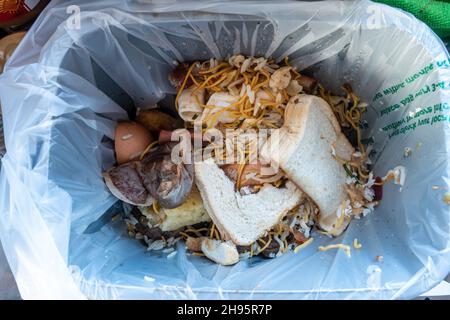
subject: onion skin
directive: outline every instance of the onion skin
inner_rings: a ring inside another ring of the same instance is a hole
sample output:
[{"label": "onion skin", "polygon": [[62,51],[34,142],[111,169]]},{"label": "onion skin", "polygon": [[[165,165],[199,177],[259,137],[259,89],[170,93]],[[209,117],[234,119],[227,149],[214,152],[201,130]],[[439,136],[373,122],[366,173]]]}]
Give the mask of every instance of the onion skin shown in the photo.
[{"label": "onion skin", "polygon": [[169,209],[175,208],[181,205],[186,199],[190,193],[193,185],[194,175],[192,161],[191,164],[179,163],[177,164],[171,161],[171,153],[174,143],[167,143],[146,154],[146,155],[140,163],[139,171],[143,184],[150,194],[158,203],[162,207]]},{"label": "onion skin", "polygon": [[172,162],[171,157],[171,151],[176,143],[167,143],[149,151],[142,160],[129,163],[113,168],[104,174],[105,182],[112,193],[120,200],[136,205],[150,205],[155,199],[161,207],[169,209],[175,208],[181,205],[189,195],[193,186],[194,176],[192,160],[190,164]]}]

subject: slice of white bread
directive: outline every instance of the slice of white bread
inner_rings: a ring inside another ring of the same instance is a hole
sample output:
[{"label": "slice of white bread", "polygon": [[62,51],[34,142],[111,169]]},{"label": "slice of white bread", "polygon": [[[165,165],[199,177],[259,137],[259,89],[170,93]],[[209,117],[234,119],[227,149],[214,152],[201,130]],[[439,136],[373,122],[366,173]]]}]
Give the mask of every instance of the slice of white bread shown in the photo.
[{"label": "slice of white bread", "polygon": [[334,152],[338,158],[347,161],[351,159],[354,149],[342,132],[339,124],[331,108],[326,101],[316,96],[302,94],[292,97],[286,107],[285,114],[285,122],[282,128],[276,130],[260,150],[262,158],[283,169],[289,178],[316,203],[320,211],[318,221],[320,227],[334,235],[338,235],[344,230],[350,221],[350,217],[344,217],[343,221],[339,221],[337,211],[348,198],[345,188],[346,179],[347,175],[343,166],[333,155]]},{"label": "slice of white bread", "polygon": [[212,158],[206,160],[195,164],[195,174],[197,186],[202,197],[204,205],[211,218],[224,238],[242,246],[249,245],[262,236],[282,219],[286,213],[300,203],[303,193],[291,182],[286,182],[286,187],[278,188],[268,184],[264,185],[258,193],[241,196],[240,192],[236,192],[234,184],[217,165]]}]

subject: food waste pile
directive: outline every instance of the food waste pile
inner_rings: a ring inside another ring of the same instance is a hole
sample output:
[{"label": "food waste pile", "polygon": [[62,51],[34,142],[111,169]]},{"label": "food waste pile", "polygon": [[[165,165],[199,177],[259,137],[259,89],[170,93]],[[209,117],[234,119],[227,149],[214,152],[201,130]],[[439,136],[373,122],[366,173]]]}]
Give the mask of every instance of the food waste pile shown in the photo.
[{"label": "food waste pile", "polygon": [[214,262],[224,265],[232,265],[243,259],[259,255],[274,259],[290,250],[297,252],[312,242],[314,231],[334,237],[343,233],[353,218],[359,219],[372,212],[382,198],[382,186],[389,180],[402,186],[405,176],[404,169],[400,165],[381,177],[375,177],[371,171],[370,148],[362,144],[360,130],[363,125],[362,117],[367,108],[348,84],[342,84],[342,95],[333,95],[316,79],[301,74],[286,58],[278,63],[273,59],[236,55],[224,60],[211,59],[203,62],[180,63],[168,76],[177,93],[174,98],[176,117],[159,106],[145,110],[138,110],[135,121],[117,123],[115,135],[116,166],[103,173],[106,185],[117,198],[131,206],[123,218],[127,226],[129,235],[141,241],[151,250],[162,250],[175,255],[174,244],[182,240],[193,255],[205,256]]}]

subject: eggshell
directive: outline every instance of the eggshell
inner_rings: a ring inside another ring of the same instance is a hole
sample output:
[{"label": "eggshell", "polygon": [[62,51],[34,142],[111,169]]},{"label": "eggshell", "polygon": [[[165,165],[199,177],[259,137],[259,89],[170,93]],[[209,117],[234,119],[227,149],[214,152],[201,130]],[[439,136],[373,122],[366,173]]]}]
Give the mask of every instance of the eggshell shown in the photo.
[{"label": "eggshell", "polygon": [[139,124],[134,122],[119,122],[116,128],[115,135],[115,145],[116,159],[119,165],[138,158],[140,157],[142,153],[148,146],[154,140],[151,134],[146,128]]}]

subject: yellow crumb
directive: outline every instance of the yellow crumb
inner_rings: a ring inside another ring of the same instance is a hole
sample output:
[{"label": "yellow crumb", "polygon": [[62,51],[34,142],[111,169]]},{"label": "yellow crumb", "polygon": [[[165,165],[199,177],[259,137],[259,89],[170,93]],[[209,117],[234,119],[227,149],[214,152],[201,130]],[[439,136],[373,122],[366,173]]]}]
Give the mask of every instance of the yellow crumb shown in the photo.
[{"label": "yellow crumb", "polygon": [[359,242],[357,238],[355,238],[353,242],[353,246],[355,249],[359,249],[362,248],[362,244],[360,243]]},{"label": "yellow crumb", "polygon": [[450,205],[450,193],[448,192],[446,193],[445,193],[443,197],[443,201],[448,205]]},{"label": "yellow crumb", "polygon": [[327,251],[331,249],[343,249],[345,253],[348,257],[352,257],[351,256],[350,252],[351,250],[350,246],[343,244],[332,244],[334,245],[323,246],[319,246],[319,251]]},{"label": "yellow crumb", "polygon": [[313,238],[311,238],[309,239],[303,243],[299,245],[294,249],[294,253],[298,253],[299,250],[304,248],[313,242]]}]

